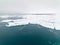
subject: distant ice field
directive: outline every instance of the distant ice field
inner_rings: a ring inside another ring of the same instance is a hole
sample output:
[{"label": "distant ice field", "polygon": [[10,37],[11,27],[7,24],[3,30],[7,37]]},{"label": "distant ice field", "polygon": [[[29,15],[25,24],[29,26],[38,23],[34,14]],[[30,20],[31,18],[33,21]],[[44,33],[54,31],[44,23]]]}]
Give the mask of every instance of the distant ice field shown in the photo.
[{"label": "distant ice field", "polygon": [[0,16],[0,22],[5,22],[9,24],[5,26],[7,26],[7,27],[19,25],[24,25],[30,23],[34,24],[38,24],[42,25],[46,27],[52,28],[56,27],[56,29],[60,29],[59,23],[56,22],[58,22],[57,17],[56,17],[53,15],[11,15],[13,16],[9,15],[4,15],[6,16],[2,15],[4,16]]}]

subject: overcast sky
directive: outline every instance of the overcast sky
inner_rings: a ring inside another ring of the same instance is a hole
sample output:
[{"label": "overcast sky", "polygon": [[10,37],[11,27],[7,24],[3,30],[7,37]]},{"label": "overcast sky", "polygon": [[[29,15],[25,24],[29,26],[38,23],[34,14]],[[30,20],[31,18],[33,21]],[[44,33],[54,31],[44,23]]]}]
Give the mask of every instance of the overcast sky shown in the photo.
[{"label": "overcast sky", "polygon": [[56,13],[60,11],[60,0],[0,0],[0,13],[27,13],[25,12],[30,13],[44,13],[42,12],[47,13]]}]

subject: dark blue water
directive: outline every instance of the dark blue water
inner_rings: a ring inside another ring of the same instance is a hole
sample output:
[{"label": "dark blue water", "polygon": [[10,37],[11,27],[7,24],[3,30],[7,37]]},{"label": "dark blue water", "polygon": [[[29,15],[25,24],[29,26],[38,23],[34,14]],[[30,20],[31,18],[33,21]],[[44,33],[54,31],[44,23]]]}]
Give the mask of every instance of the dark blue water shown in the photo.
[{"label": "dark blue water", "polygon": [[[50,32],[49,30],[53,30],[54,29],[47,28],[40,25],[27,24],[29,25],[25,25],[25,26],[21,31],[21,29],[24,25],[19,26],[7,27],[0,27],[0,45],[54,45],[52,44],[57,45],[57,41],[58,43],[56,36],[54,32]],[[40,27],[40,28],[39,29],[39,27]]]}]

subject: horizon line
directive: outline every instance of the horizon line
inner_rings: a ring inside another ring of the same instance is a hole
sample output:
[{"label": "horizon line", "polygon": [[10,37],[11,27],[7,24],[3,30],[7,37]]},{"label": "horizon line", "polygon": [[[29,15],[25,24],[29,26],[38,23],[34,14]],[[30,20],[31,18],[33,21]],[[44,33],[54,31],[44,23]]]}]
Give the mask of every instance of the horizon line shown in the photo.
[{"label": "horizon line", "polygon": [[0,13],[0,15],[56,15],[53,13]]}]

